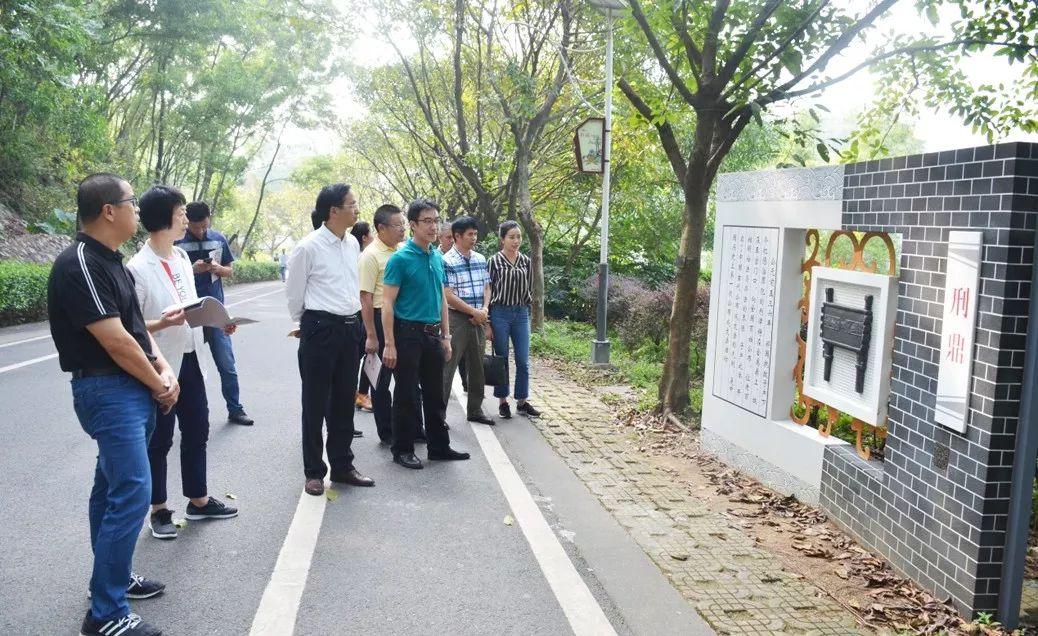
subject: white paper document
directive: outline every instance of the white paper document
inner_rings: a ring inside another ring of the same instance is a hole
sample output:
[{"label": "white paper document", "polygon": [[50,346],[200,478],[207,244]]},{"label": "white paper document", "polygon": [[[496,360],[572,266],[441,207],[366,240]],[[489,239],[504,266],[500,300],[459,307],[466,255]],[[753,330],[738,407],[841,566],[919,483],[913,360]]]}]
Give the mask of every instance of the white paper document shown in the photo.
[{"label": "white paper document", "polygon": [[377,386],[379,373],[382,367],[382,362],[377,354],[366,354],[363,363],[363,369],[370,382],[373,387]]},{"label": "white paper document", "polygon": [[[217,248],[210,251],[209,256],[212,260],[212,262],[218,264],[222,264],[222,248]],[[220,278],[215,273],[211,273],[211,282],[214,283]]]},{"label": "white paper document", "polygon": [[187,322],[192,328],[206,326],[222,328],[232,325],[254,324],[256,320],[240,317],[231,317],[222,303],[217,299],[209,296],[205,296],[195,301],[173,305],[166,308],[162,313],[167,314],[180,309],[185,309]]}]

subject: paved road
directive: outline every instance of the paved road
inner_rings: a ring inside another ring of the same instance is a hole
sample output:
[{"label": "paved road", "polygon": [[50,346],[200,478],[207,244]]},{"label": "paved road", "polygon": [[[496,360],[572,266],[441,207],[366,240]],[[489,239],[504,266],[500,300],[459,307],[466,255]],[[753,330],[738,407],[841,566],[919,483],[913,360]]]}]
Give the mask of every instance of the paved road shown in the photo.
[{"label": "paved road", "polygon": [[[175,541],[161,543],[142,532],[134,568],[168,584],[164,597],[134,603],[134,609],[172,634],[438,634],[710,634],[705,624],[524,419],[516,418],[493,429],[472,430],[455,398],[448,413],[455,447],[473,452],[470,462],[434,463],[422,471],[408,471],[391,464],[388,452],[379,446],[370,414],[358,414],[358,426],[366,435],[354,443],[357,467],[377,481],[375,489],[340,488],[336,501],[302,496],[296,340],[285,337],[290,326],[279,282],[232,287],[227,296],[235,313],[261,320],[234,335],[244,404],[257,423],[252,429],[226,424],[215,371],[208,378],[212,425],[209,447],[209,481],[211,495],[233,494],[242,514],[236,520],[189,524]],[[0,634],[73,634],[87,607],[86,590],[90,564],[86,506],[96,448],[75,421],[67,375],[60,373],[45,323],[0,330],[0,492],[4,492],[0,530]],[[170,493],[179,493],[179,460],[176,451],[170,453]],[[184,500],[173,498],[173,505],[182,515]]]}]

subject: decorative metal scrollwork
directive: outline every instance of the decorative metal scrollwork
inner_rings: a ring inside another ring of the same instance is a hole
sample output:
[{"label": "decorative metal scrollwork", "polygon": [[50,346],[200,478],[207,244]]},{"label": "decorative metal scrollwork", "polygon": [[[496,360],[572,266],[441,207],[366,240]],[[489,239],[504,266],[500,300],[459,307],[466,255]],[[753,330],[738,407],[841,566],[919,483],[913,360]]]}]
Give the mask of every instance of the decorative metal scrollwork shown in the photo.
[{"label": "decorative metal scrollwork", "polygon": [[[880,263],[875,261],[870,263],[865,260],[866,244],[875,239],[881,240],[886,248],[888,273],[894,274],[896,270],[896,249],[889,233],[867,232],[859,238],[854,232],[839,230],[832,233],[825,247],[823,260],[819,262],[818,257],[821,246],[821,235],[816,229],[807,231],[805,242],[810,253],[800,265],[804,281],[802,298],[797,303],[801,318],[801,326],[796,335],[798,358],[793,370],[793,377],[797,388],[796,399],[790,410],[791,420],[801,425],[816,422],[818,410],[825,408],[827,416],[825,425],[818,426],[818,433],[824,437],[829,436],[833,425],[841,415],[838,410],[803,394],[807,331],[810,305],[812,270],[817,265],[874,273],[879,271]],[[886,439],[886,426],[875,427],[854,417],[850,425],[856,433],[856,445],[858,454],[867,461],[871,456],[871,448],[863,446],[863,434],[870,431],[876,439]],[[833,262],[833,245],[841,238],[847,238],[853,247],[849,262]]]}]

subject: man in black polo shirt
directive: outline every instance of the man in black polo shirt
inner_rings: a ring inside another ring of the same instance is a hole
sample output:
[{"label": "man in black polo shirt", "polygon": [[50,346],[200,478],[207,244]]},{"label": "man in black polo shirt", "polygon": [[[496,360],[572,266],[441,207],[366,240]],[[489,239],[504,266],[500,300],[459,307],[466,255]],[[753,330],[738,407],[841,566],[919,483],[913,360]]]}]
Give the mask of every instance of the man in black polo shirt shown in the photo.
[{"label": "man in black polo shirt", "polygon": [[151,483],[146,443],[155,425],[156,401],[165,412],[174,406],[179,393],[178,380],[146,329],[130,272],[123,266],[119,246],[135,234],[137,226],[137,201],[128,182],[112,174],[97,174],[87,177],[78,187],[77,204],[81,230],[74,243],[57,257],[48,280],[48,310],[51,330],[62,370],[73,373],[71,383],[75,411],[82,427],[98,444],[98,455],[89,507],[90,530],[94,561],[90,586],[91,606],[81,626],[81,635],[155,636],[162,633],[131,612],[126,598],[148,598],[160,594],[165,587],[130,572],[135,545],[149,507]]}]

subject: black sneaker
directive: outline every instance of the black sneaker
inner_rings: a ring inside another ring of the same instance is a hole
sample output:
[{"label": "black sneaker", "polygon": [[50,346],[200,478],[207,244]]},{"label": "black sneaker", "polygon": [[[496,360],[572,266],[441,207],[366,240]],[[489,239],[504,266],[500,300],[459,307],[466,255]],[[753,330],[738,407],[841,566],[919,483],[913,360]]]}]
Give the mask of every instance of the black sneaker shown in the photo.
[{"label": "black sneaker", "polygon": [[214,497],[210,496],[209,500],[205,506],[199,507],[189,502],[186,509],[185,517],[190,520],[221,519],[233,518],[237,516],[238,510],[225,504]]},{"label": "black sneaker", "polygon": [[228,419],[230,423],[246,426],[251,426],[254,424],[254,420],[247,415],[244,411],[229,414]]},{"label": "black sneaker", "polygon": [[150,528],[152,536],[158,539],[168,540],[177,538],[177,529],[172,520],[173,511],[169,509],[161,509],[152,513],[150,517]]},{"label": "black sneaker", "polygon": [[[135,573],[131,572],[131,578],[127,590],[126,596],[130,599],[137,600],[148,599],[164,593],[165,585],[156,581],[149,580]],[[91,592],[88,588],[87,595],[88,598],[92,598]]]},{"label": "black sneaker", "polygon": [[503,402],[499,404],[499,414],[501,418],[506,419],[510,419],[512,416],[511,408],[508,402]]},{"label": "black sneaker", "polygon": [[113,619],[102,623],[93,618],[89,609],[80,629],[80,636],[161,636],[162,632],[144,621],[138,615],[131,613],[119,619]]},{"label": "black sneaker", "polygon": [[163,593],[166,586],[159,582],[149,580],[142,576],[131,572],[131,579],[127,589],[127,598],[137,600],[152,598]]},{"label": "black sneaker", "polygon": [[540,412],[533,407],[529,402],[525,402],[517,405],[516,410],[519,413],[521,413],[531,418],[535,418],[541,416]]}]

